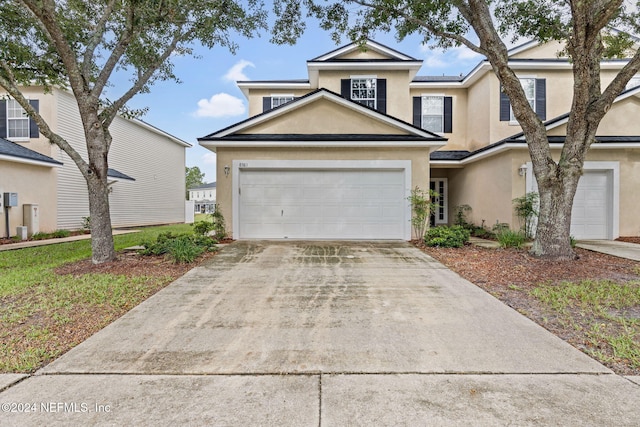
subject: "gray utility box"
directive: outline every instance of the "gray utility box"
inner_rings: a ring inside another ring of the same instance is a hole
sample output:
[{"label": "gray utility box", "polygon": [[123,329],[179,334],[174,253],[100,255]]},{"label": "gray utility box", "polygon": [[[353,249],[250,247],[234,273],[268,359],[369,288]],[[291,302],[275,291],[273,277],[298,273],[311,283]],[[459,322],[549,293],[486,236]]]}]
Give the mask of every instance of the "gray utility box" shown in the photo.
[{"label": "gray utility box", "polygon": [[7,207],[17,207],[18,205],[18,193],[13,193],[5,192],[4,195],[4,206]]}]

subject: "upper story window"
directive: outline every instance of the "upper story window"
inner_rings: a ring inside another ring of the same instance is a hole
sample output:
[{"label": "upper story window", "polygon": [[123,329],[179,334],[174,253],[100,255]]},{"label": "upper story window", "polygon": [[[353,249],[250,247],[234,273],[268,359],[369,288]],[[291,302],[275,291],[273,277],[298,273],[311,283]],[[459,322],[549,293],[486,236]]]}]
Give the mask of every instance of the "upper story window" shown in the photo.
[{"label": "upper story window", "polygon": [[29,118],[26,112],[18,102],[12,98],[7,101],[7,138],[13,140],[28,140],[30,136],[30,131]]},{"label": "upper story window", "polygon": [[[0,99],[0,138],[5,138],[17,141],[27,141],[31,138],[39,138],[39,130],[37,125],[33,119],[28,116],[26,112],[16,100],[12,99]],[[39,100],[31,100],[28,101],[36,112],[39,112]]]},{"label": "upper story window", "polygon": [[444,132],[444,96],[422,96],[422,109],[421,128],[434,132],[440,133]]},{"label": "upper story window", "polygon": [[424,94],[426,95],[418,96],[413,98],[413,125],[434,133],[452,133],[452,97],[441,95]]},{"label": "upper story window", "polygon": [[351,100],[355,101],[367,106],[375,109],[377,106],[377,79],[373,77],[355,77],[351,79],[351,92],[350,96]]},{"label": "upper story window", "polygon": [[275,108],[288,102],[293,101],[294,97],[293,95],[272,95],[271,98],[271,108]]},{"label": "upper story window", "polygon": [[[519,79],[525,93],[525,95],[533,111],[536,111],[536,78],[521,78]],[[517,121],[513,113],[513,109],[510,107],[510,121]]]},{"label": "upper story window", "polygon": [[627,90],[637,86],[640,86],[640,75],[636,75],[630,79],[625,88],[625,90]]},{"label": "upper story window", "polygon": [[[528,102],[541,120],[546,120],[546,79],[528,77],[519,79],[524,90]],[[500,121],[508,121],[513,122],[516,120],[513,114],[510,101],[505,92],[501,90],[500,95]]]}]

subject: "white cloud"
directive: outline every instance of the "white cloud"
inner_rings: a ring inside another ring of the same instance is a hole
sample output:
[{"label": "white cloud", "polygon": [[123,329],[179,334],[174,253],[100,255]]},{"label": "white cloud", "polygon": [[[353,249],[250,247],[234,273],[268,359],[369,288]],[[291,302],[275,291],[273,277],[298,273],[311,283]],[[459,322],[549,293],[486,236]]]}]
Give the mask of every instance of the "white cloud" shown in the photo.
[{"label": "white cloud", "polygon": [[198,103],[198,109],[195,113],[195,117],[210,117],[217,118],[239,116],[244,114],[246,110],[244,103],[242,100],[226,93],[219,93],[214,95],[209,99],[201,99]]},{"label": "white cloud", "polygon": [[464,46],[460,46],[450,49],[454,53],[457,59],[464,61],[473,60],[480,60],[481,55],[474,51]]},{"label": "white cloud", "polygon": [[215,165],[216,163],[216,154],[211,152],[207,153],[205,153],[202,157],[202,162],[207,165]]},{"label": "white cloud", "polygon": [[249,66],[255,68],[255,65],[249,61],[245,60],[241,60],[234,65],[233,65],[223,77],[223,79],[227,81],[234,82],[244,80],[251,80],[244,73],[244,69]]}]

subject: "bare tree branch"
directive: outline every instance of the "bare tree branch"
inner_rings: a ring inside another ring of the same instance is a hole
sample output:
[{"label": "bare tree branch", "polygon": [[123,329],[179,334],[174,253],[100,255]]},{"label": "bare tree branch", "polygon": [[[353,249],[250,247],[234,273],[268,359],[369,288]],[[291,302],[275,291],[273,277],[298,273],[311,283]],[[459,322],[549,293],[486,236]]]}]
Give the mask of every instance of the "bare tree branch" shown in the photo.
[{"label": "bare tree branch", "polygon": [[106,30],[106,25],[111,15],[118,0],[110,0],[106,6],[103,13],[98,22],[93,32],[91,39],[87,45],[83,57],[82,71],[85,81],[91,73],[92,61],[96,50],[102,39]]}]

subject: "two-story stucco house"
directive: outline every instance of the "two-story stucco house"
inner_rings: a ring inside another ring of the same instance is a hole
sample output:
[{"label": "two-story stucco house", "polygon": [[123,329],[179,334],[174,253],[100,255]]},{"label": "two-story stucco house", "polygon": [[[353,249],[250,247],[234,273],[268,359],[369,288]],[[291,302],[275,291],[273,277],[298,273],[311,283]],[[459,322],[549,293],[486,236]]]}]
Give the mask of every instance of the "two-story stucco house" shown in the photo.
[{"label": "two-story stucco house", "polygon": [[[15,235],[16,227],[24,224],[24,205],[38,205],[39,221],[39,232],[49,232],[59,229],[80,229],[83,225],[83,217],[89,217],[88,196],[86,182],[71,159],[64,152],[44,138],[33,121],[28,118],[16,100],[2,99],[0,103],[0,192],[18,193],[18,206],[2,210],[0,236],[6,236],[6,212],[9,216],[10,235]],[[140,120],[116,117],[110,128],[113,138],[109,156],[110,207],[113,227],[122,227],[185,222],[185,149],[191,145]],[[25,88],[23,92],[37,109],[53,130],[62,136],[82,155],[86,156],[86,147],[78,110],[73,96],[65,90],[56,89],[46,94],[39,87]],[[28,230],[29,234],[38,230]]]},{"label": "two-story stucco house", "polygon": [[[410,208],[407,199],[412,188],[433,189],[439,193],[439,207],[435,215],[436,224],[452,224],[456,205],[470,205],[468,219],[477,224],[509,223],[514,228],[520,227],[511,200],[535,189],[529,154],[518,123],[513,119],[509,103],[487,61],[483,61],[466,76],[420,76],[422,61],[370,40],[364,51],[352,43],[307,61],[307,80],[243,81],[237,83],[249,101],[249,118],[199,139],[200,144],[217,153],[217,201],[235,238],[411,239]],[[640,82],[636,77],[618,98],[599,128],[598,140],[589,153],[573,208],[572,233],[575,237],[607,239],[640,234],[640,223],[633,208],[639,205],[640,159]],[[559,156],[571,101],[572,72],[569,60],[557,56],[561,45],[530,42],[510,50],[510,64],[517,72],[536,112],[547,125],[550,141]],[[602,79],[605,86],[626,63],[622,59],[602,62]]]}]

